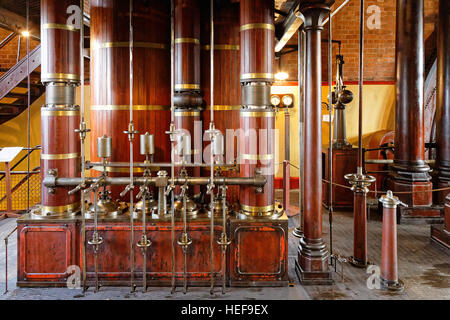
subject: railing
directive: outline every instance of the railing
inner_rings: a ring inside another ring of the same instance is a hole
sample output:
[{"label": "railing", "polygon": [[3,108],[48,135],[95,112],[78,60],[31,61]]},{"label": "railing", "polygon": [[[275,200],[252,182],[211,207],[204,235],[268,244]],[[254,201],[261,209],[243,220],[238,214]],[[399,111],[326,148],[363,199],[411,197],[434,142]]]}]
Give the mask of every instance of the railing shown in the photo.
[{"label": "railing", "polygon": [[28,152],[16,162],[10,169],[10,182],[9,186],[5,178],[7,172],[0,172],[0,211],[6,211],[8,207],[8,188],[10,188],[10,207],[12,211],[22,211],[27,209],[28,205],[28,180],[29,182],[29,208],[39,203],[40,203],[41,192],[40,167],[36,167],[28,173],[27,171],[12,171],[17,167],[35,151],[40,150],[40,146],[36,146],[32,148],[24,148],[24,150]]}]

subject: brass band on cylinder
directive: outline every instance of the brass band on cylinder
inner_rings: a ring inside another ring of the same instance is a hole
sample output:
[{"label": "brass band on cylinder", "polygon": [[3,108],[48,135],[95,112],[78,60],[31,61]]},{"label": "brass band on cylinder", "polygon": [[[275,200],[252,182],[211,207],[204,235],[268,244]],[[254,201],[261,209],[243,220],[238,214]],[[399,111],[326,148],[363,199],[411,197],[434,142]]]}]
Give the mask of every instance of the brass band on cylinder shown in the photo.
[{"label": "brass band on cylinder", "polygon": [[250,24],[241,25],[240,27],[240,31],[243,31],[253,29],[265,29],[275,31],[275,27],[273,24],[265,23],[252,23]]},{"label": "brass band on cylinder", "polygon": [[246,79],[269,79],[273,80],[274,78],[274,74],[272,73],[243,73],[245,74],[241,74],[240,77],[241,80]]},{"label": "brass band on cylinder", "polygon": [[81,206],[81,202],[78,202],[67,205],[53,206],[46,206],[42,205],[41,208],[42,213],[49,214],[59,214],[67,212],[70,213],[74,213],[80,210]]},{"label": "brass band on cylinder", "polygon": [[176,38],[175,41],[175,43],[185,43],[200,44],[200,40],[195,38]]},{"label": "brass band on cylinder", "polygon": [[50,23],[44,23],[46,24],[42,24],[42,29],[54,29],[72,31],[80,31],[76,27],[70,26],[66,24]]},{"label": "brass band on cylinder", "polygon": [[80,111],[78,110],[48,110],[48,108],[46,109],[41,109],[41,116],[80,116]]},{"label": "brass band on cylinder", "polygon": [[[241,105],[214,105],[214,111],[238,111],[241,109]],[[206,110],[210,110],[211,108],[210,106],[206,106],[205,109]]]},{"label": "brass band on cylinder", "polygon": [[[92,105],[90,109],[94,111],[114,111],[121,110],[128,111],[129,109],[129,105]],[[133,111],[155,111],[170,110],[170,106],[156,105],[133,105]]]},{"label": "brass band on cylinder", "polygon": [[56,154],[41,154],[41,159],[44,160],[62,160],[79,158],[81,155],[81,154],[77,152],[78,153],[74,153]]},{"label": "brass band on cylinder", "polygon": [[185,89],[198,90],[200,89],[200,85],[198,84],[175,84],[175,90],[181,90]]},{"label": "brass band on cylinder", "polygon": [[[240,46],[239,45],[225,44],[214,44],[214,50],[233,50],[238,51],[240,50]],[[210,45],[206,45],[202,46],[203,51],[204,50],[210,50]]]},{"label": "brass band on cylinder", "polygon": [[[128,48],[129,46],[129,42],[105,42],[103,43],[97,43],[92,49],[115,48]],[[135,48],[140,48],[159,49],[166,49],[167,45],[163,43],[143,42],[133,42],[132,47]]]},{"label": "brass band on cylinder", "polygon": [[251,206],[243,204],[239,205],[241,206],[242,211],[245,215],[252,216],[271,216],[274,210],[274,204],[269,205],[265,206]]},{"label": "brass band on cylinder", "polygon": [[42,82],[50,81],[54,80],[59,81],[78,81],[80,80],[80,76],[79,74],[59,73],[46,73],[41,75]]},{"label": "brass band on cylinder", "polygon": [[200,116],[200,111],[183,111],[175,110],[174,116],[177,117],[181,117],[196,116]]}]

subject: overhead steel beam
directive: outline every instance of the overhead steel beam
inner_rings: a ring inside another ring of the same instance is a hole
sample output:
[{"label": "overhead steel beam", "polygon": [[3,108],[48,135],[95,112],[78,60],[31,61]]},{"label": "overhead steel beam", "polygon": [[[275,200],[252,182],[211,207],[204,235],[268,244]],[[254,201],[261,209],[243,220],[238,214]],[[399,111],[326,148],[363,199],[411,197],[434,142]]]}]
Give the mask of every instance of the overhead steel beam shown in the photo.
[{"label": "overhead steel beam", "polygon": [[275,33],[276,39],[275,52],[280,52],[293,35],[303,23],[303,20],[297,14],[299,5],[299,1],[295,1],[292,6],[284,20],[281,24],[277,25]]}]

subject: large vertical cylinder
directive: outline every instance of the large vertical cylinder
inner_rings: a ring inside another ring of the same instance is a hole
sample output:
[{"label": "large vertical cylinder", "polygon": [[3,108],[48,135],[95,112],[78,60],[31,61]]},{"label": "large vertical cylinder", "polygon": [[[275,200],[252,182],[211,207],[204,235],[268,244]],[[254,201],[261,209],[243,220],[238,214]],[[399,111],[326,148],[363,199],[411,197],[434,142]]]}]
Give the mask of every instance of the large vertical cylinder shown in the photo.
[{"label": "large vertical cylinder", "polygon": [[[112,155],[109,160],[115,162],[129,162],[129,146],[128,135],[123,133],[128,128],[129,118],[129,26],[129,1],[111,0],[92,0],[91,5],[91,133],[91,161],[99,161],[95,148],[97,138],[105,134],[112,138]],[[155,1],[133,0],[133,23],[134,34],[133,51],[133,116],[135,128],[140,133],[148,132],[155,135],[155,162],[170,161],[170,145],[169,138],[165,131],[169,130],[170,118],[170,17],[169,1]],[[114,176],[129,176],[128,168],[117,168],[109,175]],[[145,161],[145,156],[139,154],[139,147],[134,147],[134,161]],[[123,187],[111,187],[112,197],[117,199]],[[140,142],[135,139],[135,144]]]},{"label": "large vertical cylinder", "polygon": [[[175,128],[182,131],[190,140],[190,150],[183,150],[191,155],[183,157],[190,162],[201,162],[197,161],[201,151],[195,147],[200,145],[194,141],[201,138],[194,129],[196,124],[200,126],[200,108],[202,101],[200,94],[200,13],[198,0],[175,0],[174,25],[175,48],[174,46],[175,60],[174,72],[175,84],[174,103],[176,107],[175,118]],[[200,167],[187,168],[188,176],[200,176]],[[194,186],[188,193],[192,195],[200,192],[199,186]],[[181,171],[178,166],[175,171],[177,175]],[[176,160],[180,160],[182,155],[177,155]],[[178,193],[180,189],[178,186],[175,191]]]},{"label": "large vertical cylinder", "polygon": [[[239,128],[239,111],[241,107],[241,90],[239,80],[240,61],[239,48],[239,3],[226,3],[220,4],[216,4],[214,8],[214,85],[214,111],[215,115],[214,120],[216,129],[221,131],[225,138],[225,154],[224,161],[231,164],[236,160],[238,141],[236,132]],[[209,7],[205,7],[202,26],[202,45],[201,58],[202,74],[201,81],[206,107],[203,113],[203,131],[209,130],[210,120],[210,32],[209,15]],[[233,208],[238,203],[239,195],[239,186],[229,186],[226,197],[228,202]],[[231,171],[226,168],[221,172],[225,176],[238,176],[237,170]],[[209,167],[203,169],[203,175],[210,176]],[[210,143],[206,140],[204,146]],[[204,139],[208,140],[209,136]]]},{"label": "large vertical cylinder", "polygon": [[270,103],[270,86],[273,80],[274,42],[274,6],[273,1],[269,0],[258,1],[254,0],[240,0],[240,26],[241,62],[240,79],[242,87],[242,108],[240,112],[240,177],[252,177],[257,170],[265,176],[267,181],[262,193],[257,193],[254,187],[240,186],[240,203],[242,212],[247,215],[254,216],[266,216],[274,214],[274,159],[275,155],[274,144],[274,131],[275,115]]},{"label": "large vertical cylinder", "polygon": [[[438,182],[438,188],[450,187],[450,31],[450,1],[440,0],[439,13],[437,55],[437,97],[436,95],[437,115],[436,127],[437,133],[436,137],[437,145],[437,156]],[[449,192],[445,191],[438,194],[439,203],[444,204],[446,196]]]},{"label": "large vertical cylinder", "polygon": [[397,0],[396,47],[396,73],[397,81],[395,125],[395,147],[394,162],[388,183],[388,188],[394,191],[425,191],[420,193],[408,194],[401,194],[400,198],[410,206],[428,206],[432,204],[431,182],[429,173],[430,168],[424,161],[425,152],[424,147],[424,44],[423,36],[424,16],[424,0]]},{"label": "large vertical cylinder", "polygon": [[[42,179],[52,169],[58,176],[71,177],[76,177],[80,175],[80,147],[79,138],[74,130],[79,127],[80,117],[79,106],[75,106],[75,91],[80,79],[80,28],[82,22],[78,0],[41,0],[41,45],[42,49],[41,60],[41,80],[46,87],[46,103],[41,109],[41,175]],[[68,195],[69,187],[56,188],[50,192],[48,188],[43,186],[41,195],[42,201],[42,216],[59,215],[76,213],[80,207],[80,193]]]},{"label": "large vertical cylinder", "polygon": [[274,44],[274,12],[273,1],[269,0],[244,0],[240,2],[240,27],[241,59],[241,72],[240,76],[241,82],[249,82],[258,81],[273,82]]}]

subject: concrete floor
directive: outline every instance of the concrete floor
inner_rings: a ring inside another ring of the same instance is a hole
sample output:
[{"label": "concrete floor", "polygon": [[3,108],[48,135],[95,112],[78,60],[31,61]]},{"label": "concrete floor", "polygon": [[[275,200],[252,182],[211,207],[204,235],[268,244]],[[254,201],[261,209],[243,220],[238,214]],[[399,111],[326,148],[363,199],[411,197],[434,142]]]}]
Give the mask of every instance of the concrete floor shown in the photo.
[{"label": "concrete floor", "polygon": [[[217,287],[215,294],[211,296],[208,288],[190,288],[185,296],[178,287],[176,294],[170,295],[170,288],[148,288],[148,293],[136,292],[131,294],[128,287],[102,287],[99,293],[94,293],[91,288],[83,295],[80,289],[52,288],[17,288],[15,284],[17,259],[16,249],[17,243],[15,233],[10,239],[8,250],[8,293],[4,294],[5,286],[5,254],[3,238],[15,227],[15,219],[7,219],[0,222],[0,300],[27,299],[85,299],[89,300],[98,299],[106,300],[113,299],[190,299],[194,300],[207,299],[257,300],[264,299],[300,300],[317,299],[330,299],[334,300],[345,299],[441,299],[450,300],[450,256],[441,249],[430,243],[430,225],[398,225],[398,243],[399,275],[405,286],[404,292],[399,294],[389,293],[375,289],[369,289],[366,283],[370,275],[364,270],[355,268],[346,263],[344,265],[344,280],[339,273],[334,273],[335,284],[328,286],[301,286],[294,272],[294,263],[297,256],[298,239],[290,235],[289,242],[289,275],[293,286],[278,288],[227,288],[227,292],[224,296]],[[353,225],[352,212],[335,212],[333,226],[333,252],[345,256],[352,255],[353,245]],[[369,259],[376,265],[380,265],[381,255],[381,219],[379,214],[372,212],[371,219],[368,224],[368,241]],[[324,209],[323,216],[323,231],[325,239],[329,246],[329,233],[328,214]],[[296,225],[296,218],[290,218],[290,232]],[[291,198],[294,205],[297,200],[297,192],[293,191]],[[282,194],[278,190],[277,199]]]}]

